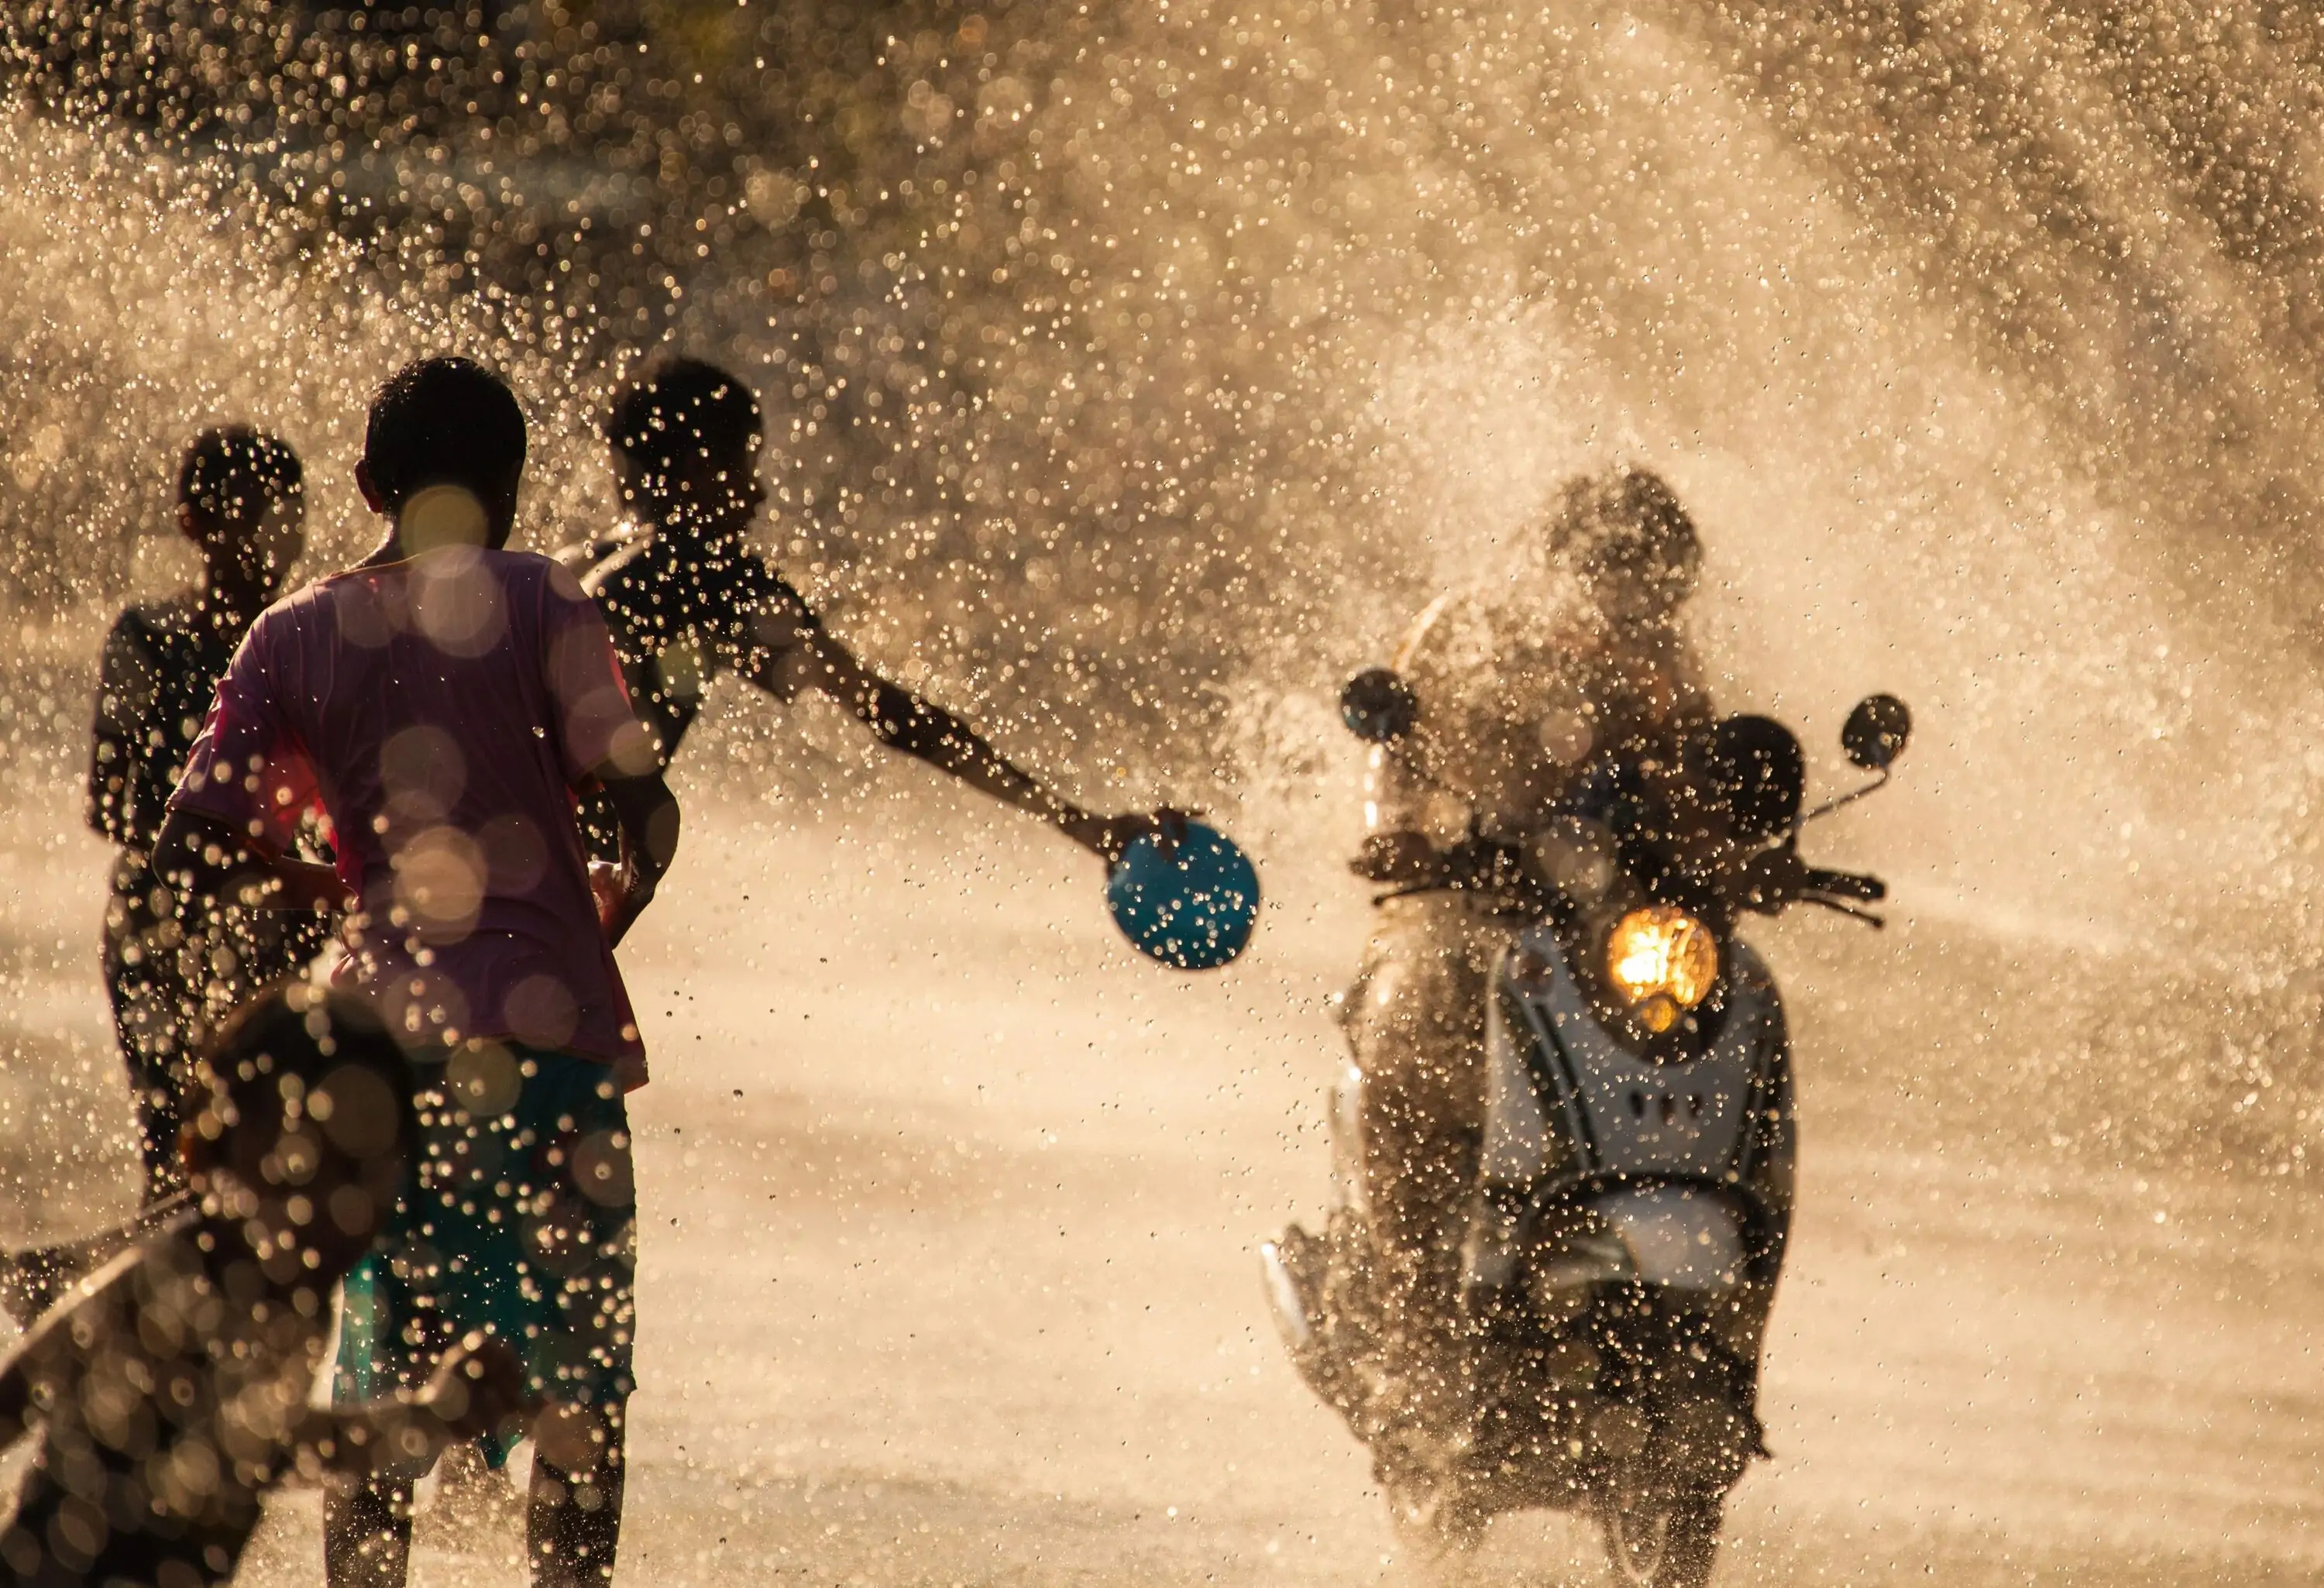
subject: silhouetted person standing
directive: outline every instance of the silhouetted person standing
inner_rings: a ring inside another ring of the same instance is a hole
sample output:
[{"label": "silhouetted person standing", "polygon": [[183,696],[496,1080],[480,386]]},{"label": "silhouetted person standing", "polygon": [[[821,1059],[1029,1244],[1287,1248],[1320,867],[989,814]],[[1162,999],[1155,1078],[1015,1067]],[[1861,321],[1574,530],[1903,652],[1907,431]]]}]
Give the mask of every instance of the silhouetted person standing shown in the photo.
[{"label": "silhouetted person standing", "polygon": [[[645,1081],[645,1051],[613,949],[650,901],[677,845],[679,816],[629,703],[604,623],[568,572],[544,558],[509,549],[527,444],[522,411],[497,377],[465,359],[428,359],[395,375],[374,402],[357,485],[392,527],[370,558],[275,605],[254,624],[223,680],[156,845],[155,867],[203,919],[214,900],[244,899],[296,908],[352,897],[342,981],[373,998],[410,1051],[420,1094],[417,1172],[368,1262],[370,1297],[360,1305],[351,1280],[336,1395],[344,1403],[421,1384],[451,1341],[471,1330],[494,1334],[520,1356],[530,1390],[540,1399],[527,1527],[535,1583],[560,1588],[609,1578],[618,1546],[635,1328],[635,1209],[625,1092]],[[437,1454],[428,1449],[326,1506],[326,1570],[335,1588],[401,1588],[409,1561],[410,1488]],[[626,885],[597,897],[575,817],[576,796],[603,790],[621,829]],[[337,873],[287,857],[274,815],[320,795],[340,838]]]},{"label": "silhouetted person standing", "polygon": [[167,894],[158,889],[150,863],[154,837],[220,679],[254,619],[273,601],[303,547],[304,501],[300,460],[284,442],[244,427],[207,430],[187,449],[179,470],[177,527],[202,555],[202,568],[192,586],[161,600],[130,605],[115,620],[103,650],[88,786],[88,823],[119,848],[104,930],[104,963],[118,1037],[133,1090],[149,1205],[183,1186],[177,1145],[191,1060],[211,1023],[248,992],[296,971],[322,948],[326,934],[318,919],[241,915],[215,943],[189,943]]},{"label": "silhouetted person standing", "polygon": [[[758,473],[762,420],[757,399],[735,375],[704,362],[681,357],[654,367],[618,394],[607,424],[618,485],[634,519],[616,534],[558,552],[598,604],[614,637],[633,702],[658,737],[664,762],[674,757],[716,675],[731,671],[781,702],[811,689],[825,693],[855,716],[881,741],[1050,825],[1109,863],[1157,822],[1148,815],[1102,816],[1083,810],[1006,760],[965,721],[866,669],[775,569],[745,545],[745,536],[768,494]],[[596,853],[608,856],[612,828],[599,815],[589,823]]]}]

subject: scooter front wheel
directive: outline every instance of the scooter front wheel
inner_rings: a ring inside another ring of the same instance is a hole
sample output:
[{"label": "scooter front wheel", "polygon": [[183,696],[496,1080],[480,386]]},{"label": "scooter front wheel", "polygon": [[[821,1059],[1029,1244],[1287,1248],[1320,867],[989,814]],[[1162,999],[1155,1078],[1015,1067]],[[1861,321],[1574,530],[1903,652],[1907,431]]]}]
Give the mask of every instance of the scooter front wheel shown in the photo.
[{"label": "scooter front wheel", "polygon": [[1392,1528],[1403,1555],[1424,1570],[1444,1566],[1476,1549],[1490,1519],[1458,1481],[1448,1477],[1434,1481],[1407,1481],[1389,1483],[1387,1495]]},{"label": "scooter front wheel", "polygon": [[1723,1507],[1720,1495],[1714,1491],[1693,1488],[1673,1494],[1626,1493],[1603,1502],[1599,1518],[1615,1583],[1625,1588],[1703,1588],[1708,1583],[1716,1552]]}]

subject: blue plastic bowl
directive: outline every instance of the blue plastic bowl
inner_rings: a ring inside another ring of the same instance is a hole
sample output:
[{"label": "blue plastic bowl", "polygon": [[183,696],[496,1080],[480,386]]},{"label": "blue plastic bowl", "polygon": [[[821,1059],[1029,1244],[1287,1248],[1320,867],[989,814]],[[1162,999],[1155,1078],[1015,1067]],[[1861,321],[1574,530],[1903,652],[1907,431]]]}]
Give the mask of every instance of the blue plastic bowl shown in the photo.
[{"label": "blue plastic bowl", "polygon": [[1189,970],[1217,968],[1233,961],[1246,946],[1255,925],[1260,896],[1257,871],[1234,842],[1203,823],[1187,821],[1183,836],[1166,857],[1164,842],[1152,834],[1134,840],[1110,874],[1107,890],[1109,909],[1117,926],[1139,951],[1165,965]]}]

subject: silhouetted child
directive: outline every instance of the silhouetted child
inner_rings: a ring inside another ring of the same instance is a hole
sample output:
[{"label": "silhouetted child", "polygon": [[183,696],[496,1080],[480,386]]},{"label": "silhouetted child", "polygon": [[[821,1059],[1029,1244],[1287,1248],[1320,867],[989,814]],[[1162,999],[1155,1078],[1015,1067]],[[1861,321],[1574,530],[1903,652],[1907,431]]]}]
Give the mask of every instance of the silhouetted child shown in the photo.
[{"label": "silhouetted child", "polygon": [[[629,703],[604,623],[571,576],[545,558],[508,550],[526,448],[522,412],[499,379],[464,359],[430,359],[399,373],[374,402],[357,484],[392,528],[370,558],[275,605],[254,624],[226,676],[156,845],[156,870],[207,913],[217,900],[257,899],[300,908],[355,894],[346,977],[372,994],[415,1056],[423,1132],[420,1174],[372,1264],[370,1304],[350,1284],[340,1391],[419,1381],[453,1334],[487,1327],[515,1346],[546,1407],[537,1426],[529,1524],[536,1582],[570,1583],[609,1575],[619,1532],[623,1408],[633,1383],[634,1202],[623,1090],[644,1080],[644,1052],[613,948],[651,897],[676,845],[678,815]],[[334,1584],[401,1583],[408,1562],[410,1484],[429,1465],[415,1460],[326,1507],[326,1566]],[[625,886],[599,913],[575,815],[576,795],[602,788],[616,811],[628,862]],[[337,874],[287,858],[278,820],[320,789],[337,838]]]},{"label": "silhouetted child", "polygon": [[20,1588],[127,1584],[191,1588],[227,1582],[259,1518],[262,1494],[290,1473],[355,1473],[502,1426],[521,1409],[521,1382],[512,1358],[478,1335],[447,1356],[436,1380],[418,1396],[329,1413],[310,1409],[308,1397],[329,1334],[331,1287],[367,1249],[394,1206],[418,1139],[406,1060],[372,1009],[351,997],[293,983],[249,1006],[195,1066],[184,1155],[194,1204],[167,1227],[81,1281],[0,1366],[0,1448],[37,1428],[41,1444],[13,1519],[0,1532],[0,1583]]},{"label": "silhouetted child", "polygon": [[103,652],[88,787],[88,820],[94,831],[119,846],[104,931],[104,964],[121,1048],[133,1090],[149,1205],[180,1188],[177,1140],[190,1058],[201,1045],[212,987],[220,1010],[298,968],[321,950],[325,935],[314,921],[244,922],[230,937],[234,959],[206,965],[186,942],[166,893],[158,893],[149,862],[152,842],[219,679],[253,620],[274,599],[304,544],[301,465],[287,444],[246,427],[205,430],[184,453],[178,476],[177,527],[200,551],[203,565],[192,586],[165,598],[125,607],[109,632]]},{"label": "silhouetted child", "polygon": [[[768,495],[758,471],[763,424],[759,402],[739,377],[698,359],[675,358],[653,365],[618,393],[606,425],[616,479],[632,521],[613,535],[558,552],[597,602],[616,640],[633,703],[655,732],[664,762],[675,756],[717,673],[732,672],[780,702],[814,689],[855,715],[878,740],[1056,828],[1069,839],[1111,863],[1136,837],[1157,828],[1157,817],[1138,814],[1106,816],[1084,810],[1007,760],[964,719],[865,668],[777,571],[747,546],[746,537]],[[609,852],[613,824],[593,809],[586,823],[599,853]]]}]

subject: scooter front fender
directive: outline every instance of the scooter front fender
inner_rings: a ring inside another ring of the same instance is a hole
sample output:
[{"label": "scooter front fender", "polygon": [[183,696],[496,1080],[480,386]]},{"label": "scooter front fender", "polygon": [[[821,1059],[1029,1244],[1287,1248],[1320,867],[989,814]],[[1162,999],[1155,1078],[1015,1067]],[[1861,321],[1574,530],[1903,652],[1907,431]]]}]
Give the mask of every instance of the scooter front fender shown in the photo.
[{"label": "scooter front fender", "polygon": [[1729,1296],[1748,1279],[1748,1246],[1742,1213],[1730,1196],[1702,1186],[1663,1185],[1608,1188],[1582,1202],[1583,1225],[1536,1258],[1529,1287],[1536,1291],[1567,1292],[1599,1284],[1642,1285],[1714,1300]]}]

